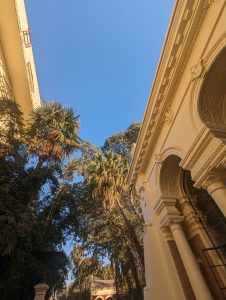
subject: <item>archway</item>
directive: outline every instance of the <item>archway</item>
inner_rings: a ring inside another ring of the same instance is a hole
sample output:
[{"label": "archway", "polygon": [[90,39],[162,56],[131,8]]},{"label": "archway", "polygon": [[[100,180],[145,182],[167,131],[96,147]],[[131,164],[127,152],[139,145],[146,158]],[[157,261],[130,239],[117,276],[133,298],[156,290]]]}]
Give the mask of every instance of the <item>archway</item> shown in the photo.
[{"label": "archway", "polygon": [[183,171],[183,170],[179,165],[181,159],[178,156],[174,155],[170,155],[164,160],[160,173],[160,179],[159,177],[160,183],[160,187],[162,196],[173,197],[178,198],[181,193],[182,188],[181,179],[181,175]]},{"label": "archway", "polygon": [[[218,255],[218,253],[210,254],[206,252],[211,250],[216,251],[214,245],[226,242],[226,238],[224,232],[226,232],[226,226],[224,223],[224,217],[219,209],[213,200],[205,190],[194,188],[189,171],[183,170],[180,166],[181,159],[175,155],[169,155],[164,161],[162,165],[159,178],[160,182],[161,198],[161,205],[157,206],[161,209],[160,215],[162,224],[170,224],[165,226],[169,226],[172,232],[172,224],[182,224],[184,235],[188,242],[186,248],[191,247],[192,251],[200,265],[200,267],[203,272],[203,276],[208,284],[216,299],[222,299],[221,290],[224,285],[217,269],[212,273],[212,265],[217,261],[223,266],[224,257]],[[173,241],[168,241],[177,269],[183,269],[183,266],[178,263],[179,259],[172,250]],[[207,236],[211,236],[215,243],[206,245]],[[188,280],[183,278],[181,282],[189,287],[190,284]],[[178,249],[184,264],[183,252]],[[173,236],[178,248],[179,242],[173,234]],[[191,282],[191,274],[187,273]],[[178,275],[182,278],[182,272]],[[190,270],[187,266],[185,270]],[[217,259],[209,259],[211,257]],[[183,290],[187,291],[187,287]],[[193,282],[193,289],[195,284]]]},{"label": "archway", "polygon": [[[226,271],[224,266],[226,259],[226,225],[224,216],[212,198],[206,190],[202,189],[198,189],[194,187],[194,182],[192,181],[190,172],[186,170],[183,173],[183,185],[184,191],[188,198],[191,205],[194,210],[196,215],[204,230],[202,234],[198,234],[191,239],[190,243],[197,258],[201,263],[200,265],[205,277],[209,283],[209,286],[213,294],[215,299],[225,299],[226,295]],[[203,240],[205,233],[210,243],[205,246]]]},{"label": "archway", "polygon": [[107,297],[106,296],[106,300],[113,300],[115,299],[111,296]]},{"label": "archway", "polygon": [[98,297],[94,299],[96,300],[104,300],[104,298],[100,296],[96,296]]},{"label": "archway", "polygon": [[226,138],[226,83],[226,48],[224,48],[218,56],[205,76],[204,81],[201,88],[199,100],[199,112],[201,119],[204,123],[211,131],[216,137],[222,138]]}]

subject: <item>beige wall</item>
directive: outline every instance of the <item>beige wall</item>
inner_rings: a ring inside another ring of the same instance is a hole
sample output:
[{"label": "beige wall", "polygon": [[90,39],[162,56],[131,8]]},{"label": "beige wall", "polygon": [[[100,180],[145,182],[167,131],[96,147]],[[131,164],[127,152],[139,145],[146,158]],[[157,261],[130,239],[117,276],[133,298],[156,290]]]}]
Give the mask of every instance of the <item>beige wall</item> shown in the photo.
[{"label": "beige wall", "polygon": [[[31,45],[25,42],[24,36],[23,32],[29,30],[26,16],[26,12],[24,4],[24,0],[1,0],[0,3],[0,62],[0,75],[2,79],[1,85],[3,90],[8,88],[9,96],[12,98],[19,104],[26,117],[27,117],[34,108],[41,105],[38,85],[33,56]],[[5,96],[5,93],[1,91],[1,96]]]},{"label": "beige wall", "polygon": [[[145,234],[144,238],[146,277],[145,300],[157,300],[166,299],[185,299],[185,297],[172,256],[166,241],[175,240],[171,232],[162,229],[167,219],[175,217],[180,224],[183,218],[178,218],[178,211],[172,205],[164,206],[164,202],[161,198],[163,194],[161,187],[161,172],[164,161],[171,155],[175,155],[181,158],[180,166],[190,171],[197,187],[206,187],[206,181],[215,168],[222,168],[221,161],[226,157],[226,139],[215,137],[201,120],[199,113],[200,108],[199,93],[206,74],[220,52],[226,45],[226,1],[221,0],[211,1],[198,0],[194,1],[188,1],[178,0],[176,5],[165,43],[146,111],[130,169],[129,178],[130,182],[134,182],[138,191],[142,188],[141,204],[145,221]],[[212,299],[198,269],[195,275],[205,296],[201,296],[195,287],[196,283],[191,283],[197,299]],[[189,245],[185,243],[184,248],[188,258],[192,259],[192,255],[189,249]],[[182,241],[185,235],[180,229],[175,236]],[[189,264],[184,263],[187,273],[189,273]],[[168,179],[169,183],[173,175],[173,169],[171,177],[169,173]],[[221,193],[220,197],[225,193],[222,187]]]}]

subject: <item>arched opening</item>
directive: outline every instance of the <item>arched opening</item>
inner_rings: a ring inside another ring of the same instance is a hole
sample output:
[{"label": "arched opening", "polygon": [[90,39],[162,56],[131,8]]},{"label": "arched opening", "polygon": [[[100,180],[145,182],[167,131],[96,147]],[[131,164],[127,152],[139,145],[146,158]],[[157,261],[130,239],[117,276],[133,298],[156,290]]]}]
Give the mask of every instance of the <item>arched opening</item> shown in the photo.
[{"label": "arched opening", "polygon": [[183,185],[186,195],[188,195],[191,204],[199,218],[212,243],[215,247],[226,244],[226,225],[224,216],[218,207],[215,202],[205,189],[198,189],[194,187],[194,183],[191,178],[190,171],[184,171],[183,176]]},{"label": "arched opening", "polygon": [[94,299],[96,300],[104,300],[104,298],[99,296],[96,298]]},{"label": "arched opening", "polygon": [[224,48],[219,55],[205,76],[205,78],[201,90],[200,94],[199,109],[199,113],[202,120],[206,125],[211,130],[214,135],[220,138],[226,138],[226,83],[226,48]]},{"label": "arched opening", "polygon": [[195,236],[190,242],[197,259],[200,260],[200,266],[209,285],[216,299],[225,299],[226,295],[226,271],[225,267],[226,259],[226,225],[224,216],[212,198],[205,189],[198,189],[194,187],[194,182],[192,181],[190,171],[185,170],[183,173],[183,186],[185,194],[188,196],[189,201],[197,216],[207,236],[210,241],[210,245],[206,248],[202,242],[202,236]]},{"label": "arched opening", "polygon": [[181,175],[183,171],[183,170],[179,165],[181,159],[177,156],[175,155],[171,155],[167,157],[163,163],[160,174],[160,184],[161,192],[163,196],[171,197],[175,197],[176,198],[180,196],[182,184],[181,186]]},{"label": "arched opening", "polygon": [[[183,170],[180,166],[181,159],[175,155],[170,155],[164,161],[160,173],[160,181],[161,197],[168,199],[174,199],[176,208],[184,219],[183,226],[186,237],[196,258],[200,265],[203,275],[215,298],[213,299],[224,299],[226,290],[226,286],[223,278],[225,270],[225,261],[226,226],[223,214],[219,209],[212,198],[209,196],[208,192],[202,189],[198,189],[194,188],[192,179],[189,171]],[[184,267],[178,264],[176,258],[175,263],[178,269],[183,268]],[[172,213],[173,209],[169,209],[169,213]],[[175,252],[171,255],[175,257]],[[181,282],[185,281],[181,278]],[[183,277],[180,273],[179,276]]]},{"label": "arched opening", "polygon": [[111,296],[107,297],[106,296],[106,300],[113,300],[115,299]]}]

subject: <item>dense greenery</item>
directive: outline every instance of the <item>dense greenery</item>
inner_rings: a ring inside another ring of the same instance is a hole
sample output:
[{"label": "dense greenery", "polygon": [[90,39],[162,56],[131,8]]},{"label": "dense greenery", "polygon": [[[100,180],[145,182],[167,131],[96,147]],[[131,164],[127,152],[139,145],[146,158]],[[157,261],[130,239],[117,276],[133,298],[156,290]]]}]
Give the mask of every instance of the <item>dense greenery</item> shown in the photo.
[{"label": "dense greenery", "polygon": [[[71,190],[72,201],[70,210],[74,217],[75,224],[72,228],[75,238],[79,239],[85,249],[92,254],[92,258],[108,257],[111,263],[117,286],[118,294],[130,293],[130,300],[135,291],[134,299],[142,299],[142,287],[144,284],[144,262],[142,242],[143,229],[142,226],[143,222],[139,205],[139,198],[127,184],[128,160],[132,145],[137,136],[139,128],[138,123],[130,126],[127,130],[107,139],[104,146],[100,149],[87,145],[83,149],[81,157],[74,160],[70,163],[65,172],[68,178],[76,173],[80,175],[80,181],[73,184]],[[123,138],[124,134],[128,138]]]},{"label": "dense greenery", "polygon": [[[17,105],[12,101],[1,99],[0,104],[0,209],[0,293],[5,300],[33,299],[33,286],[41,281],[47,282],[50,287],[47,297],[54,289],[59,290],[63,288],[69,267],[69,261],[61,248],[69,236],[73,239],[75,245],[71,257],[75,279],[72,285],[68,296],[62,294],[62,299],[79,299],[79,294],[87,298],[91,278],[108,279],[115,277],[118,296],[127,294],[129,299],[142,299],[142,287],[144,283],[144,262],[142,242],[143,228],[143,222],[139,205],[139,197],[127,183],[128,164],[131,158],[131,148],[137,137],[140,124],[135,122],[125,131],[109,137],[101,148],[94,147],[90,143],[82,141],[78,136],[79,124],[79,119],[71,109],[64,108],[58,103],[53,102],[47,103],[33,112],[25,127],[22,115]],[[79,158],[72,159],[76,150],[79,150]]]},{"label": "dense greenery", "polygon": [[67,200],[67,194],[61,190],[63,161],[68,154],[76,150],[79,144],[78,134],[79,126],[79,120],[72,110],[66,109],[57,103],[49,103],[34,111],[26,128],[19,108],[13,101],[2,99],[0,103],[0,210],[0,293],[3,300],[33,299],[33,286],[43,280],[49,284],[50,288],[62,286],[67,273],[68,260],[64,253],[59,250],[66,237],[68,225],[67,218],[67,212],[64,205]]}]

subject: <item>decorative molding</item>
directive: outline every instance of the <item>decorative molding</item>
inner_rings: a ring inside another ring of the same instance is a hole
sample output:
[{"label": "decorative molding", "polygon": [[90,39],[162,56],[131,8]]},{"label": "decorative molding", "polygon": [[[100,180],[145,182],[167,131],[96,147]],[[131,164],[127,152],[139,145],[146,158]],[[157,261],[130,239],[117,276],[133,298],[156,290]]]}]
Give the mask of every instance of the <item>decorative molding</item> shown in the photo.
[{"label": "decorative molding", "polygon": [[197,79],[198,78],[203,74],[204,70],[203,60],[201,58],[198,63],[194,65],[190,68],[191,76],[191,80]]},{"label": "decorative molding", "polygon": [[155,162],[158,163],[162,163],[163,162],[163,158],[162,154],[158,153],[154,153]]},{"label": "decorative molding", "polygon": [[174,117],[174,114],[171,108],[170,108],[165,112],[164,119],[164,123],[168,124],[169,125],[172,121]]},{"label": "decorative molding", "polygon": [[221,168],[225,158],[226,156],[226,147],[224,143],[220,139],[216,138],[212,134],[209,129],[204,127],[194,141],[188,151],[187,154],[180,163],[180,166],[184,169],[190,170],[192,178],[195,182],[194,186],[198,188],[202,186],[203,182],[208,178],[213,170],[217,168]]},{"label": "decorative molding", "polygon": [[169,103],[174,99],[166,99],[170,89],[174,88],[170,84],[172,80],[176,80],[176,76],[180,76],[184,66],[186,53],[189,53],[188,49],[194,42],[198,30],[205,16],[205,12],[203,10],[204,3],[201,1],[194,7],[195,0],[183,0],[177,2],[176,6],[166,39],[164,47],[151,92],[144,119],[137,142],[137,146],[129,172],[128,179],[129,183],[134,183],[143,165],[144,159],[148,150],[150,150],[149,143],[145,143],[143,142],[152,139],[152,141],[157,133],[156,128],[162,121],[163,117],[168,122],[172,121],[172,114],[167,113],[165,103],[169,108]]},{"label": "decorative molding", "polygon": [[10,92],[8,88],[7,81],[6,83],[5,77],[1,72],[0,74],[0,97],[10,99],[8,98],[12,98],[10,96]]},{"label": "decorative molding", "polygon": [[175,205],[176,203],[176,199],[172,198],[160,197],[160,198],[154,207],[154,209],[156,213],[159,217],[160,219],[160,223],[161,227],[169,227],[173,224],[176,223],[180,222],[179,223],[184,221],[184,217],[180,215],[180,213],[178,209],[177,209]]},{"label": "decorative molding", "polygon": [[[202,147],[199,159],[198,158],[192,169],[194,180],[203,168],[204,167],[209,167],[211,166],[212,158],[214,158],[216,156],[220,146],[221,146],[221,141],[218,140],[214,138],[204,147]],[[198,148],[197,150],[199,150]]]},{"label": "decorative molding", "polygon": [[162,226],[161,229],[162,232],[165,240],[167,241],[171,241],[175,239],[174,238],[171,231],[169,227],[166,227]]},{"label": "decorative molding", "polygon": [[181,191],[180,184],[181,168],[179,165],[180,159],[179,157],[174,156],[170,156],[165,159],[161,167],[159,179],[161,192],[163,196],[170,197],[178,197],[180,194],[180,189]]},{"label": "decorative molding", "polygon": [[207,1],[206,6],[206,8],[208,8],[212,5],[216,3],[222,1],[220,0],[207,0],[206,3]]},{"label": "decorative molding", "polygon": [[184,224],[185,228],[191,238],[197,231],[197,230],[202,229],[202,225],[201,224],[198,216],[194,210],[188,197],[189,196],[183,196],[178,199],[179,207],[181,212],[184,217]]},{"label": "decorative molding", "polygon": [[173,198],[167,197],[165,197],[161,196],[153,208],[157,215],[160,215],[161,212],[165,206],[173,206],[171,207],[175,206],[176,202],[176,199],[172,197]]}]

